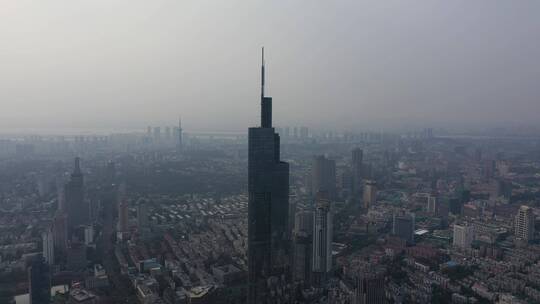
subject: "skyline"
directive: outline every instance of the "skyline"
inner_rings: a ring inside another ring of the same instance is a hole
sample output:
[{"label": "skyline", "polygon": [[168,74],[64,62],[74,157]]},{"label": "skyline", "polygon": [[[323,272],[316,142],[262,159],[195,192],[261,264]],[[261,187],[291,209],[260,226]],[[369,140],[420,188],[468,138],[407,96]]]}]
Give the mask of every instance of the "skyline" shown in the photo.
[{"label": "skyline", "polygon": [[457,2],[423,2],[415,7],[397,2],[347,1],[331,4],[244,1],[181,3],[164,0],[149,3],[142,1],[98,1],[82,4],[59,0],[51,4],[20,1],[9,3],[0,15],[0,33],[7,41],[0,51],[0,59],[4,64],[0,77],[1,129],[120,129],[139,130],[148,125],[173,124],[179,113],[185,116],[185,129],[242,131],[246,125],[256,125],[258,108],[256,103],[257,51],[263,45],[270,49],[267,90],[282,101],[275,109],[277,125],[304,125],[315,128],[390,130],[404,128],[487,128],[503,126],[540,126],[537,77],[540,73],[540,44],[535,30],[540,24],[534,13],[540,5],[532,0],[509,4],[503,1]]}]

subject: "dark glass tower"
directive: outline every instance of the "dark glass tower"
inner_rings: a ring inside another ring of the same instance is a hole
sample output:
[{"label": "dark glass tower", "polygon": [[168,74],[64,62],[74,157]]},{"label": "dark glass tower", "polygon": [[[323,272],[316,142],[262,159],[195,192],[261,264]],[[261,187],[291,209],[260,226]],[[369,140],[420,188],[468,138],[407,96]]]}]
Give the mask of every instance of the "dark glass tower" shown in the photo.
[{"label": "dark glass tower", "polygon": [[65,186],[65,197],[68,216],[68,232],[71,236],[74,227],[86,224],[88,219],[89,210],[84,200],[84,188],[83,175],[80,168],[80,158],[76,156],[75,161],[74,169],[69,182]]},{"label": "dark glass tower", "polygon": [[248,177],[249,202],[248,207],[248,257],[249,277],[248,304],[285,302],[281,299],[275,299],[270,296],[274,288],[282,288],[288,278],[289,266],[289,233],[288,229],[289,205],[289,164],[280,160],[280,138],[272,126],[272,98],[264,95],[265,72],[264,68],[264,48],[263,50],[261,77],[261,126],[249,128]]}]

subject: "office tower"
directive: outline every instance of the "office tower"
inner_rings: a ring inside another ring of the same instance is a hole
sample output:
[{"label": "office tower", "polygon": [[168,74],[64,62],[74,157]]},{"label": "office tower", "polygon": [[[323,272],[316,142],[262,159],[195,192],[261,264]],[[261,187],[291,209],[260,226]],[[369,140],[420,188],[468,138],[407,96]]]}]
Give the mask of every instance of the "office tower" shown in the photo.
[{"label": "office tower", "polygon": [[311,192],[313,196],[320,192],[326,192],[330,199],[335,199],[336,195],[336,165],[334,160],[327,159],[324,155],[318,155],[320,156],[315,156],[312,162],[311,178],[311,182],[312,186]]},{"label": "office tower", "polygon": [[362,171],[363,163],[363,150],[359,148],[352,149],[352,188],[353,196],[357,199],[359,199],[360,192],[362,191],[362,182],[363,174],[362,176],[363,170]]},{"label": "office tower", "polygon": [[392,234],[404,240],[409,244],[414,244],[414,233],[415,219],[414,214],[403,214],[399,215],[393,214],[393,227]]},{"label": "office tower", "polygon": [[84,227],[84,243],[85,245],[89,245],[93,243],[94,237],[94,229],[92,225],[88,225]]},{"label": "office tower", "polygon": [[128,203],[125,196],[125,183],[120,186],[118,197],[118,220],[117,231],[121,233],[125,233],[128,232]]},{"label": "office tower", "polygon": [[152,128],[153,127],[149,126],[147,128],[147,136],[150,137],[152,136]]},{"label": "office tower", "polygon": [[289,262],[289,235],[288,231],[289,193],[289,164],[280,160],[280,139],[272,126],[272,98],[264,95],[265,74],[264,57],[264,51],[261,72],[261,126],[249,128],[248,136],[249,140],[248,149],[248,190],[249,194],[248,213],[248,304],[263,303],[269,301],[271,295],[278,296],[272,289],[278,288],[273,284],[269,284],[269,277],[279,277],[285,274]]},{"label": "office tower", "polygon": [[471,245],[474,239],[474,226],[466,224],[458,225],[460,224],[454,224],[453,237],[453,245],[458,247],[465,248],[469,248]]},{"label": "office tower", "polygon": [[376,203],[377,191],[377,186],[375,181],[371,180],[366,180],[364,185],[363,200],[363,208],[365,209],[369,209],[369,207],[374,205]]},{"label": "office tower", "polygon": [[29,304],[46,304],[50,303],[50,298],[51,280],[50,271],[49,267],[41,256],[34,259],[28,269],[29,291]]},{"label": "office tower", "polygon": [[67,244],[68,239],[67,220],[67,215],[63,212],[57,211],[54,217],[53,222],[53,238],[54,238],[53,242],[57,256],[60,255],[65,255],[67,251],[68,243]]},{"label": "office tower", "polygon": [[148,203],[144,198],[143,200],[142,198],[138,200],[137,205],[137,220],[138,228],[140,229],[144,228],[148,226]]},{"label": "office tower", "polygon": [[429,195],[427,205],[427,212],[431,214],[436,214],[437,212],[437,197],[433,195]]},{"label": "office tower", "polygon": [[309,135],[309,131],[307,127],[301,127],[300,130],[300,138],[305,139],[307,139]]},{"label": "office tower", "polygon": [[81,171],[79,157],[75,157],[75,162],[74,169],[69,182],[65,186],[65,194],[66,206],[68,217],[68,234],[70,234],[75,226],[87,224],[89,209],[84,199],[84,188],[83,175]]},{"label": "office tower", "polygon": [[177,142],[177,147],[179,151],[183,146],[182,137],[183,134],[182,133],[181,121],[181,118],[179,116],[178,126],[178,130],[177,137],[178,135]]},{"label": "office tower", "polygon": [[153,132],[153,137],[156,142],[159,142],[161,139],[161,128],[159,127],[154,127]]},{"label": "office tower", "polygon": [[514,227],[515,233],[516,238],[527,242],[533,240],[534,236],[535,228],[534,229],[535,221],[535,217],[533,213],[533,209],[527,206],[521,206],[518,211],[515,217]]},{"label": "office tower", "polygon": [[67,251],[67,269],[70,271],[80,271],[86,268],[87,264],[86,247],[82,242],[76,241],[70,242],[70,246]]},{"label": "office tower", "polygon": [[169,126],[166,126],[165,129],[165,138],[168,140],[170,140],[171,136],[171,130]]},{"label": "office tower", "polygon": [[293,136],[295,139],[298,138],[298,129],[299,128],[295,127],[293,129]]},{"label": "office tower", "polygon": [[52,228],[53,227],[49,227],[42,235],[42,239],[43,255],[45,262],[49,265],[54,265],[54,236]]},{"label": "office tower", "polygon": [[294,281],[298,282],[302,282],[304,286],[308,286],[311,281],[312,264],[313,246],[313,238],[312,233],[304,230],[294,233],[293,256],[293,277]]},{"label": "office tower", "polygon": [[368,269],[362,271],[355,279],[354,291],[352,295],[351,304],[385,304],[386,302],[385,288],[384,275],[384,269]]},{"label": "office tower", "polygon": [[315,284],[320,285],[324,283],[328,277],[332,267],[332,248],[333,226],[330,201],[325,194],[321,192],[317,194],[315,211],[314,215],[313,246],[312,268]]},{"label": "office tower", "polygon": [[457,215],[461,215],[463,212],[463,205],[464,205],[463,201],[459,198],[455,197],[450,197],[452,198],[448,198],[449,209],[452,214]]},{"label": "office tower", "polygon": [[309,232],[307,233],[312,234],[313,230],[313,211],[305,210],[304,210],[297,212],[295,215],[295,223],[294,232],[297,233],[304,231]]}]

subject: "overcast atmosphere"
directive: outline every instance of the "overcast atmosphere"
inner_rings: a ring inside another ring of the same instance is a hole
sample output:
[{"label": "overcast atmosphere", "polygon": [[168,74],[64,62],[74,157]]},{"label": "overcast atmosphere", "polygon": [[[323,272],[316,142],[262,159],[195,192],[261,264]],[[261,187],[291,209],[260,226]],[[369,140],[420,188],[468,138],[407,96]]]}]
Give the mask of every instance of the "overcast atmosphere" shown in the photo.
[{"label": "overcast atmosphere", "polygon": [[52,129],[143,129],[148,125],[175,124],[181,113],[186,130],[209,130],[245,131],[248,126],[258,124],[260,68],[260,46],[266,46],[267,94],[274,98],[274,120],[276,125],[306,125],[313,128],[394,128],[402,126],[457,127],[461,126],[484,127],[503,125],[540,125],[540,1],[513,1],[254,1],[102,0],[86,1],[54,0],[48,1],[0,0],[0,128],[4,130],[27,128]]}]

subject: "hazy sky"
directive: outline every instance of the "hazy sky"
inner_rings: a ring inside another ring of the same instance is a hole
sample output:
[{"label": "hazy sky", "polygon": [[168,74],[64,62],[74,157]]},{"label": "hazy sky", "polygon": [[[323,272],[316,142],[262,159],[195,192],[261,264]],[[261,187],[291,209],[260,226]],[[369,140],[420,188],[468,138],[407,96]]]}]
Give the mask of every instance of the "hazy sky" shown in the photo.
[{"label": "hazy sky", "polygon": [[260,47],[265,45],[267,60],[267,94],[274,97],[274,121],[276,125],[304,125],[327,128],[392,128],[404,125],[425,126],[488,126],[504,124],[540,124],[540,0],[427,0],[423,1],[361,0],[342,1],[286,0],[214,0],[0,0],[0,131],[16,128],[144,128],[148,125],[175,124],[180,113],[186,128],[196,130],[245,130],[248,126],[258,124],[259,107]]}]

